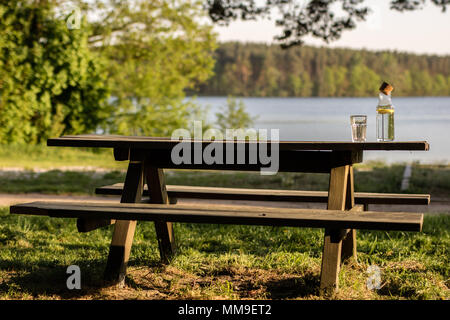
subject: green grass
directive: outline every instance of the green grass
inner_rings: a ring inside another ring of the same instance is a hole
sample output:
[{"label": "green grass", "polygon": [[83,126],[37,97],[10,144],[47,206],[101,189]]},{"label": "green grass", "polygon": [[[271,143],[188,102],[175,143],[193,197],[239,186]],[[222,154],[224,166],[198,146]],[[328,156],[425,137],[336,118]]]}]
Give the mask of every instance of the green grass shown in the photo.
[{"label": "green grass", "polygon": [[[175,256],[169,265],[160,265],[153,223],[138,222],[125,288],[106,287],[101,278],[107,257],[112,227],[101,229],[85,234],[77,233],[75,220],[54,218],[10,215],[5,207],[0,212],[0,299],[115,299],[119,298],[146,299],[321,299],[318,291],[323,238],[323,231],[317,229],[221,225],[175,224],[176,239],[178,246]],[[448,299],[450,268],[449,261],[450,235],[450,216],[446,215],[425,216],[423,233],[358,231],[358,261],[343,265],[340,276],[340,291],[329,298],[338,299]],[[66,286],[66,268],[73,264],[80,266],[82,274],[82,290],[68,290]],[[381,270],[381,289],[371,290],[366,288],[367,270],[370,265],[377,265]]]},{"label": "green grass", "polygon": [[[43,172],[27,171],[10,172],[6,171],[0,172],[0,193],[26,193],[67,194],[86,194],[93,195],[96,187],[124,181],[125,170],[87,171],[66,171],[57,169]],[[166,170],[166,183],[171,184],[202,186],[288,189],[307,190],[328,190],[329,174],[298,173],[281,173],[271,176],[262,176],[257,173],[237,172],[188,171],[182,170]],[[450,167],[417,165],[413,167],[409,190],[400,191],[404,168],[403,164],[394,164],[389,166],[375,165],[371,167],[355,166],[355,190],[364,192],[417,193],[429,193],[433,196],[444,197],[450,196]]]},{"label": "green grass", "polygon": [[17,168],[22,168],[32,170],[39,168],[45,168],[81,167],[96,167],[112,169],[126,169],[126,163],[114,161],[113,153],[112,149],[77,148],[63,147],[48,147],[45,145],[0,145],[0,168],[10,167]]},{"label": "green grass", "polygon": [[31,193],[54,194],[65,194],[94,195],[96,187],[112,184],[124,180],[125,172],[113,170],[115,171],[100,172],[88,171],[84,172],[72,171],[51,170],[44,172],[25,171],[23,172],[4,172],[0,174],[0,193]]},{"label": "green grass", "polygon": [[[17,193],[26,192],[93,194],[95,187],[123,180],[127,162],[114,161],[112,149],[74,148],[48,147],[44,145],[31,146],[13,145],[0,145],[0,192],[9,193]],[[182,184],[231,187],[276,188],[310,190],[328,190],[328,174],[293,173],[280,173],[274,176],[261,176],[257,173],[229,172],[222,173],[215,172],[171,171],[167,178],[167,182],[171,184]],[[355,165],[355,190],[369,192],[399,192],[405,164],[400,164],[387,165],[378,161],[370,161]],[[450,193],[450,165],[422,165],[415,163],[413,167],[409,190],[403,191],[409,193],[430,193],[434,196],[442,196],[447,197]],[[17,173],[5,171],[1,172],[1,168],[20,168],[26,171]],[[40,169],[53,170],[45,173],[37,173]],[[94,174],[91,171],[100,168],[104,170]],[[75,171],[74,167],[89,170],[85,172],[79,170]]]},{"label": "green grass", "polygon": [[423,165],[415,164],[413,167],[412,174],[410,180],[410,187],[408,191],[413,193],[417,193],[428,192],[437,196],[450,197],[450,166],[442,165]]}]

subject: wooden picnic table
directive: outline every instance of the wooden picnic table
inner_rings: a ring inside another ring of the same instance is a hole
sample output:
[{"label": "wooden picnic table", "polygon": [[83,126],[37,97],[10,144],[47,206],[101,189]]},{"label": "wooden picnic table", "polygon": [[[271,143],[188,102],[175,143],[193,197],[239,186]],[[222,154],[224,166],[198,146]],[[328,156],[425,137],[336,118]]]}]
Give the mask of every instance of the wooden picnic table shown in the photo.
[{"label": "wooden picnic table", "polygon": [[[180,142],[169,138],[123,136],[111,135],[74,135],[47,140],[47,146],[113,148],[115,160],[130,160],[121,199],[121,203],[133,203],[141,201],[144,176],[148,184],[151,202],[167,204],[168,200],[163,169],[253,170],[260,170],[262,164],[194,164],[175,164],[171,161],[170,154],[172,148]],[[425,151],[429,149],[428,143],[424,141],[404,142],[365,142],[361,143],[320,141],[279,141],[279,171],[300,172],[319,172],[330,173],[330,179],[327,209],[332,210],[349,210],[355,207],[353,173],[353,164],[363,162],[363,152],[367,150],[388,151],[394,150]],[[322,285],[326,287],[328,282],[336,282],[339,270],[334,267],[341,258],[345,258],[356,254],[356,239],[355,230],[348,232],[342,243],[334,241],[336,230],[326,229],[324,251],[328,251],[327,259],[323,261]],[[107,272],[113,276],[117,274],[118,270],[124,271],[128,260],[136,222],[122,220],[116,222],[107,265]],[[159,245],[163,259],[167,259],[173,249],[173,230],[171,222],[155,222]],[[252,141],[227,141],[234,144],[236,153],[239,145],[250,145]],[[190,140],[202,144],[202,149],[212,143],[223,143],[223,141],[206,141]]]},{"label": "wooden picnic table", "polygon": [[[128,160],[129,163],[120,203],[137,203],[141,201],[143,186],[146,180],[151,203],[169,204],[163,169],[192,169],[256,171],[265,165],[258,163],[247,163],[236,164],[216,163],[212,164],[194,163],[174,164],[171,159],[171,149],[180,142],[169,138],[105,135],[72,135],[47,140],[47,146],[75,147],[113,148],[115,160],[120,161]],[[322,141],[280,141],[278,145],[279,153],[279,172],[299,172],[330,173],[327,207],[328,210],[351,210],[355,207],[354,190],[353,164],[363,162],[363,151],[389,151],[393,150],[424,151],[430,149],[426,141],[402,142],[367,142],[361,143]],[[356,230],[346,230],[343,235],[342,229],[325,228],[324,254],[322,263],[321,288],[337,284],[340,260],[356,255]],[[105,274],[113,279],[124,275],[129,257],[136,221],[116,220]],[[172,252],[174,243],[173,227],[171,221],[155,221],[155,225],[162,259],[166,261]],[[78,225],[87,224],[90,229],[112,223],[110,221],[78,218]],[[228,145],[232,143],[235,153],[240,148],[248,148],[252,141],[225,141]],[[210,144],[220,144],[224,141],[214,141],[184,140],[185,143],[201,145],[202,150]]]}]

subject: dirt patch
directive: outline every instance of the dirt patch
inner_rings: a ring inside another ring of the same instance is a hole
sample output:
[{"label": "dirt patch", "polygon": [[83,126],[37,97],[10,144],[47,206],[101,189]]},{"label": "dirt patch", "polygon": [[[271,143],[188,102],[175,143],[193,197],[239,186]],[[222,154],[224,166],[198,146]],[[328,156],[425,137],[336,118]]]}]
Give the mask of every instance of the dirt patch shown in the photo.
[{"label": "dirt patch", "polygon": [[132,268],[128,269],[125,287],[120,288],[116,286],[102,289],[94,298],[111,299],[165,299],[169,300],[178,299],[198,300],[207,299],[237,299],[242,300],[265,299],[317,299],[320,280],[320,270],[311,270],[304,274],[293,274],[271,270],[267,270],[231,267],[212,274],[201,275],[185,272],[171,266],[162,267]]},{"label": "dirt patch", "polygon": [[[84,279],[81,290],[69,290],[60,284],[65,281],[59,280],[37,279],[33,273],[8,271],[4,272],[0,285],[0,289],[5,292],[13,292],[9,298],[18,299],[77,299],[104,300],[115,299],[175,300],[179,299],[198,300],[217,300],[240,299],[244,300],[265,299],[319,299],[320,270],[309,270],[305,273],[299,274],[280,272],[276,270],[267,270],[231,267],[212,274],[203,275],[186,272],[171,266],[131,267],[127,270],[125,285],[109,285],[101,280],[95,279]],[[32,284],[22,281],[17,285],[19,280],[29,279],[30,277],[34,278]]]}]

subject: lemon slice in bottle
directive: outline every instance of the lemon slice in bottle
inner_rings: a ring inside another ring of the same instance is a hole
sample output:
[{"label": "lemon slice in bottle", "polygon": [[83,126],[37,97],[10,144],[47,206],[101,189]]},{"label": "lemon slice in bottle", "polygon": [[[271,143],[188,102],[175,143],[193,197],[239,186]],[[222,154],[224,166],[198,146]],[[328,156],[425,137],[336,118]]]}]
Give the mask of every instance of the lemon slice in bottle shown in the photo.
[{"label": "lemon slice in bottle", "polygon": [[394,113],[394,109],[392,108],[378,108],[377,111],[379,114],[383,114]]}]

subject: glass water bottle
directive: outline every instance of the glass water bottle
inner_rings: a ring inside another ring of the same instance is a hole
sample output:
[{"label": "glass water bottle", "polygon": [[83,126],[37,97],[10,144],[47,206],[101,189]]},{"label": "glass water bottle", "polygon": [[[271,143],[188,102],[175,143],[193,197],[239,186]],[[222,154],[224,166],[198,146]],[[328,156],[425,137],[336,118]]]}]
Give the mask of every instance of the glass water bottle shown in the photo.
[{"label": "glass water bottle", "polygon": [[376,128],[377,126],[377,141],[394,141],[394,107],[392,103],[390,93],[393,89],[393,87],[385,82],[384,82],[380,88],[379,99],[377,109]]}]

